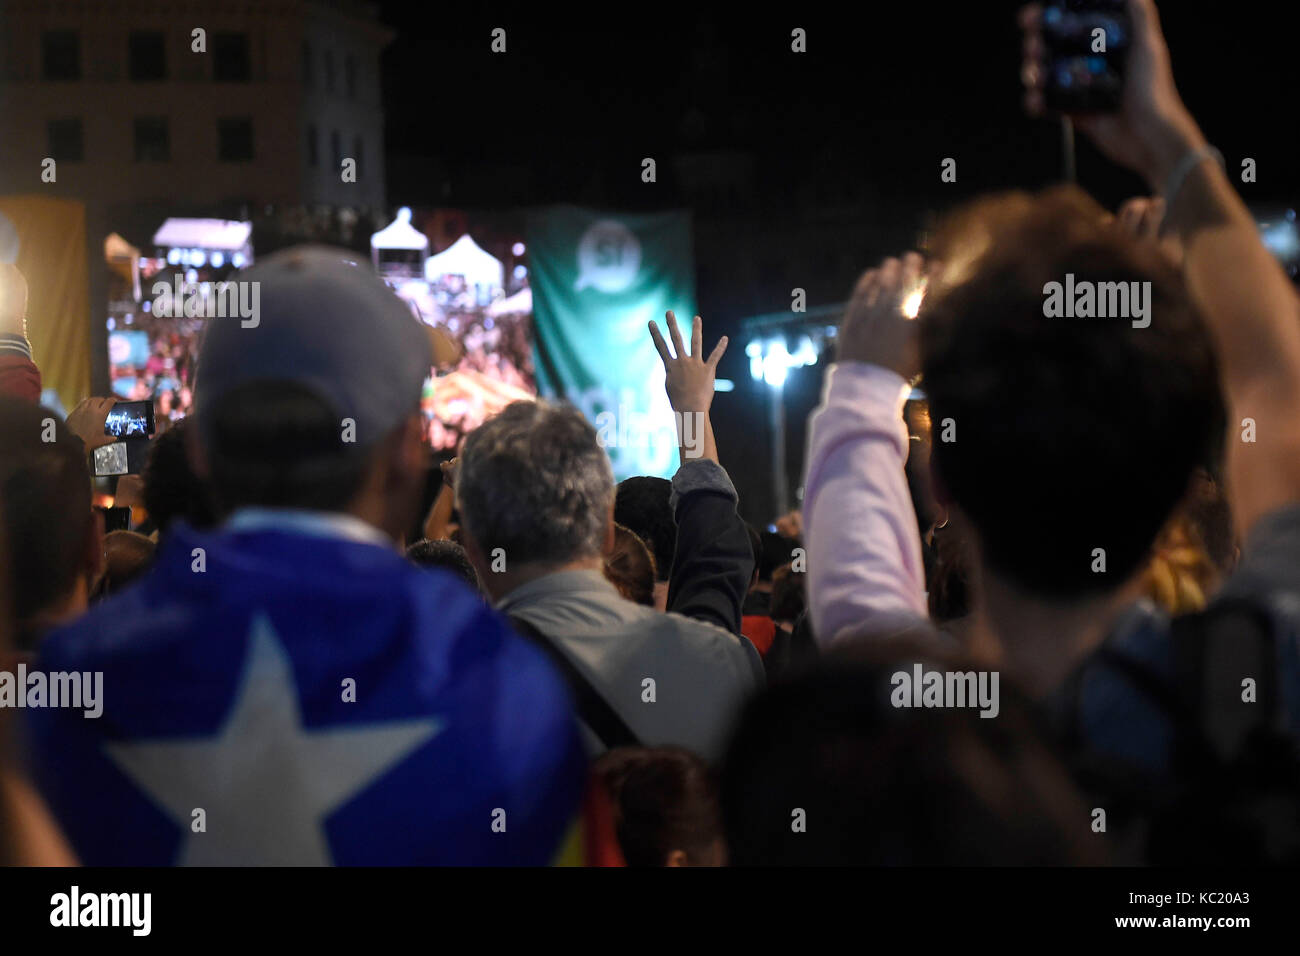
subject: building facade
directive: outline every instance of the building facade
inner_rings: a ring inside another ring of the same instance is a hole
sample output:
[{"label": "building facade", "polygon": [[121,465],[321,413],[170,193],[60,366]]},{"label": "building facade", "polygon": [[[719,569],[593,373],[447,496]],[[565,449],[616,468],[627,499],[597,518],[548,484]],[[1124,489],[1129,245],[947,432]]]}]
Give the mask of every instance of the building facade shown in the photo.
[{"label": "building facade", "polygon": [[380,56],[394,35],[378,21],[375,5],[339,0],[0,0],[0,196],[37,196],[78,201],[84,206],[92,391],[104,395],[109,387],[107,336],[109,277],[104,253],[106,237],[116,232],[150,255],[153,234],[167,217],[184,216],[253,221],[266,242],[261,251],[305,239],[345,240],[354,225],[384,218],[385,188]]},{"label": "building facade", "polygon": [[[382,111],[378,56],[391,37],[368,4],[314,0],[155,2],[142,0],[3,0],[0,4],[0,192],[36,192],[97,203],[184,204],[191,207],[318,205],[381,208],[385,201]],[[341,167],[347,158],[356,161],[356,182],[345,182]],[[52,182],[47,160],[55,162]]]}]

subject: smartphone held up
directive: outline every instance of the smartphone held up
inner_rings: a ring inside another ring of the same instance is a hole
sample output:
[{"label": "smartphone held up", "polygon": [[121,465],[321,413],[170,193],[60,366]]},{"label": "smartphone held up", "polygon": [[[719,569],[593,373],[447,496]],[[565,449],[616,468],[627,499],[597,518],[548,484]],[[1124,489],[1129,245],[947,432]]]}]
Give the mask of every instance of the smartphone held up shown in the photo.
[{"label": "smartphone held up", "polygon": [[146,457],[149,440],[155,430],[154,407],[151,400],[114,403],[105,420],[104,433],[119,440],[95,449],[93,453],[94,476],[99,477],[116,476],[139,473]]},{"label": "smartphone held up", "polygon": [[1042,6],[1041,32],[1044,51],[1044,96],[1047,109],[1064,114],[1090,114],[1112,112],[1118,109],[1123,90],[1126,62],[1132,35],[1126,0],[1051,0]]}]

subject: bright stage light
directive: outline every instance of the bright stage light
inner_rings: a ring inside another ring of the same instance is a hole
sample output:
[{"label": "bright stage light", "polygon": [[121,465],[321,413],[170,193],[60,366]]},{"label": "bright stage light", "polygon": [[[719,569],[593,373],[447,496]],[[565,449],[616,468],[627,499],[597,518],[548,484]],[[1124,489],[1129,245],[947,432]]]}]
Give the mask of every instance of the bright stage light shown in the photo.
[{"label": "bright stage light", "polygon": [[924,279],[919,286],[912,291],[904,300],[901,309],[902,313],[909,319],[915,319],[918,314],[926,293],[927,287]]},{"label": "bright stage light", "polygon": [[817,351],[810,337],[805,335],[800,338],[794,352],[789,351],[784,337],[779,336],[763,340],[752,340],[746,347],[746,353],[750,360],[750,376],[756,381],[762,381],[774,389],[783,388],[791,368],[814,365],[818,359]]},{"label": "bright stage light", "polygon": [[782,388],[788,376],[790,357],[783,341],[778,339],[773,342],[763,358],[763,380],[770,386],[774,388]]}]

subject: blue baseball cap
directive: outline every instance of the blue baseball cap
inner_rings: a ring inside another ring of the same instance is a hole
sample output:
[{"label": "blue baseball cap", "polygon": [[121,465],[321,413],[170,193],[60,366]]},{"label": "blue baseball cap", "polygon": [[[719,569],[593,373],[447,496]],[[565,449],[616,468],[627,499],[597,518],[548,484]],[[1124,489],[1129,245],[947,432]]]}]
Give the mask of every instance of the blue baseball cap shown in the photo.
[{"label": "blue baseball cap", "polygon": [[445,362],[456,347],[445,336],[420,321],[355,252],[312,244],[276,252],[230,278],[240,285],[238,316],[209,318],[199,355],[195,391],[195,411],[200,432],[205,434],[204,409],[233,388],[257,382],[289,382],[308,388],[345,418],[355,421],[357,446],[365,447],[382,438],[415,410],[435,359]]}]

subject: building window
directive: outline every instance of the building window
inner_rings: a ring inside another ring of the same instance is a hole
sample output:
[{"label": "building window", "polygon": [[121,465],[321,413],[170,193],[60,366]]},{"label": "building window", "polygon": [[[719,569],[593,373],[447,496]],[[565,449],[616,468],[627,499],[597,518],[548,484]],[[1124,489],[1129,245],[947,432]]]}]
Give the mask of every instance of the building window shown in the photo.
[{"label": "building window", "polygon": [[218,82],[248,82],[251,77],[249,46],[249,39],[247,33],[216,33],[213,37],[213,79]]},{"label": "building window", "polygon": [[253,140],[253,126],[251,118],[238,117],[218,119],[218,159],[223,162],[242,162],[251,161],[254,155]]},{"label": "building window", "polygon": [[309,124],[306,132],[307,140],[307,147],[308,165],[311,167],[317,167],[319,163],[318,132],[317,127],[313,124]]},{"label": "building window", "polygon": [[159,81],[166,79],[166,58],[165,35],[158,31],[131,31],[129,38],[129,75],[131,80],[139,82]]},{"label": "building window", "polygon": [[78,80],[82,78],[80,38],[78,32],[73,30],[57,30],[42,33],[42,66],[43,78],[48,81],[69,81]]},{"label": "building window", "polygon": [[333,53],[327,50],[324,55],[325,88],[329,92],[333,93],[335,85],[335,71]]},{"label": "building window", "polygon": [[137,117],[134,122],[134,136],[135,162],[166,162],[170,160],[169,124],[166,117]]},{"label": "building window", "polygon": [[81,162],[84,157],[83,128],[81,118],[63,118],[51,120],[47,123],[48,156],[58,161]]},{"label": "building window", "polygon": [[351,98],[356,96],[357,83],[355,58],[350,55],[345,58],[345,85],[347,96]]},{"label": "building window", "polygon": [[302,45],[302,81],[305,86],[310,87],[313,85],[313,64],[312,47],[308,41],[304,41]]},{"label": "building window", "polygon": [[331,132],[331,150],[334,168],[341,168],[342,161],[341,148],[341,141],[340,134],[336,130]]}]

